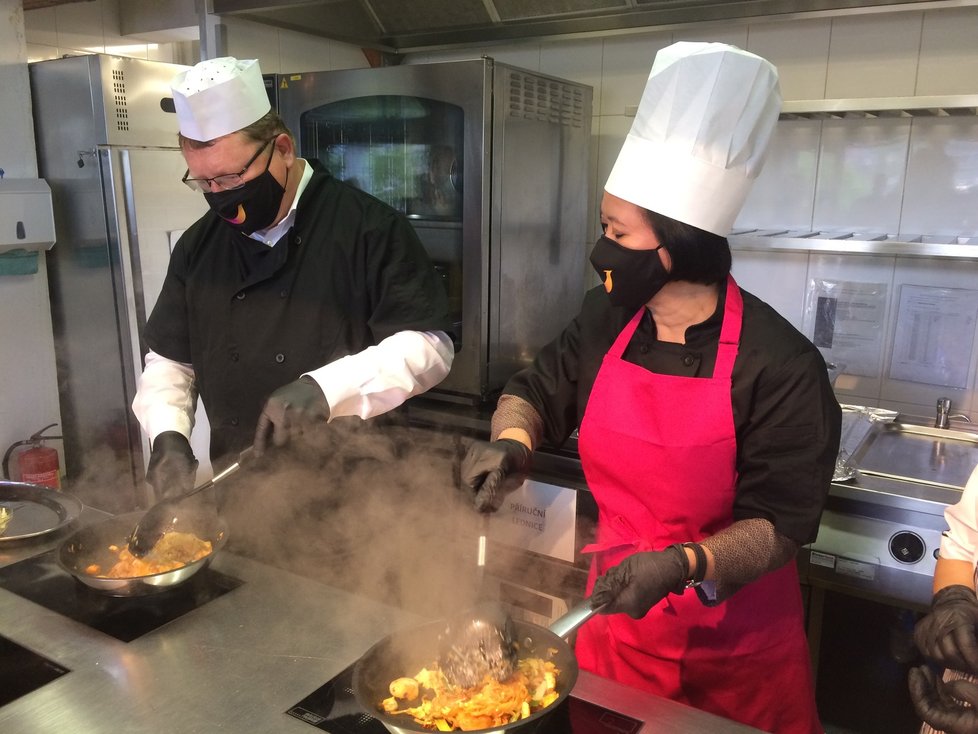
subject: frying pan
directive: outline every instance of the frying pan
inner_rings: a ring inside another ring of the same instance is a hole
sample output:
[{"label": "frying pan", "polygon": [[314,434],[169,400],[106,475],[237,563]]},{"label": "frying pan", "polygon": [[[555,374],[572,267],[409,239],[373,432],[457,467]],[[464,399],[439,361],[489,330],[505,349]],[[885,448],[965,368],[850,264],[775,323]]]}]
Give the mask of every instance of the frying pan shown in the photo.
[{"label": "frying pan", "polygon": [[[445,633],[447,624],[444,619],[391,634],[371,647],[353,666],[353,690],[359,705],[394,734],[405,732],[430,732],[408,715],[393,715],[378,708],[381,701],[390,696],[389,685],[396,678],[412,675],[423,667],[430,666],[438,654],[440,635]],[[520,645],[520,657],[537,657],[554,662],[559,672],[557,679],[558,700],[523,719],[497,728],[473,730],[479,734],[530,732],[538,727],[542,718],[551,714],[570,693],[578,679],[579,667],[571,646],[564,639],[594,614],[590,600],[586,600],[557,620],[548,628],[520,620],[513,620]]]},{"label": "frying pan", "polygon": [[227,526],[223,519],[211,513],[196,514],[185,527],[186,531],[212,543],[212,552],[207,556],[183,567],[166,572],[131,578],[102,578],[89,573],[84,570],[92,564],[97,564],[105,571],[118,560],[118,551],[112,552],[108,546],[113,545],[120,549],[125,547],[132,529],[143,513],[135,512],[112,517],[97,523],[81,528],[63,541],[58,550],[57,559],[60,566],[83,584],[108,595],[124,597],[146,595],[164,591],[184,582],[207,566],[227,541]]}]

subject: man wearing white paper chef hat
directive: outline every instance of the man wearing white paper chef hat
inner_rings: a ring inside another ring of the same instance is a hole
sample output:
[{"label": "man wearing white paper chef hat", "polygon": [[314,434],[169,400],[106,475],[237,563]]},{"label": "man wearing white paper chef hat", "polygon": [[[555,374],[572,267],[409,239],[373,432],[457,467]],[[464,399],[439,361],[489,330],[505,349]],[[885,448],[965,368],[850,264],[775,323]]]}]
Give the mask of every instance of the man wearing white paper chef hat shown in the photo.
[{"label": "man wearing white paper chef hat", "polygon": [[172,89],[181,135],[192,140],[209,141],[240,130],[260,119],[270,111],[271,107],[257,60],[238,60],[229,56],[205,61],[180,74],[173,80]]},{"label": "man wearing white paper chef hat", "polygon": [[603,283],[587,294],[579,314],[533,363],[507,383],[492,418],[492,441],[473,443],[462,464],[462,478],[481,510],[493,511],[529,471],[533,449],[544,442],[557,446],[578,428],[578,451],[598,517],[588,589],[597,614],[579,630],[575,652],[582,668],[772,733],[816,734],[822,731],[816,711],[795,557],[802,545],[814,541],[840,444],[841,413],[819,350],[762,300],[740,289],[732,277],[728,233],[760,167],[780,109],[777,73],[767,60],[724,44],[676,43],[658,53],[635,120],[606,185],[601,206],[602,235],[590,258]]},{"label": "man wearing white paper chef hat", "polygon": [[196,460],[189,443],[197,395],[203,400],[211,428],[210,458],[216,462],[253,444],[257,455],[293,443],[305,431],[305,442],[316,439],[337,416],[378,416],[437,384],[447,375],[454,356],[445,289],[408,220],[399,212],[328,174],[318,163],[297,157],[293,136],[269,102],[258,61],[226,57],[203,61],[176,76],[171,85],[180,132],[179,143],[188,167],[183,182],[204,195],[211,210],[188,229],[175,246],[163,287],[144,331],[148,352],[133,408],[153,446],[146,479],[160,496],[193,486]]}]

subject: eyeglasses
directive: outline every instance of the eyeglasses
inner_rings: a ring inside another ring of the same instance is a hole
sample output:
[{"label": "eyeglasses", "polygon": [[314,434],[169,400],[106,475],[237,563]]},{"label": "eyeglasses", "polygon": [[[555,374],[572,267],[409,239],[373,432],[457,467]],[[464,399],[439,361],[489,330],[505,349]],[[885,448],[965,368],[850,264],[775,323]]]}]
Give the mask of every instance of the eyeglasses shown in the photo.
[{"label": "eyeglasses", "polygon": [[[243,176],[266,148],[278,137],[274,136],[263,144],[241,170],[239,173],[225,174],[210,178],[189,178],[189,168],[185,173],[181,180],[186,185],[193,190],[203,192],[212,192],[215,185],[223,190],[231,190],[239,188],[246,183]],[[274,152],[274,147],[264,170],[269,168]]]}]

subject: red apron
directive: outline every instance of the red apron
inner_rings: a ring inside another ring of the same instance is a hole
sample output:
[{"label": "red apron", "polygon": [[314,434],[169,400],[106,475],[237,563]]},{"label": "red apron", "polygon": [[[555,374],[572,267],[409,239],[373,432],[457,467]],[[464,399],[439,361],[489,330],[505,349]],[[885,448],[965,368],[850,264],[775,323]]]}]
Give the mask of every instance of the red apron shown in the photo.
[{"label": "red apron", "polygon": [[[594,384],[580,429],[578,445],[585,475],[599,510],[596,542],[583,550],[595,554],[588,584],[589,592],[596,577],[634,552],[663,549],[672,543],[701,540],[730,525],[736,484],[736,440],[731,401],[731,374],[739,343],[743,306],[739,288],[730,276],[713,378],[690,378],[653,373],[621,358],[644,312],[644,306],[627,325],[604,358]],[[579,630],[575,651],[582,668],[621,682],[777,734],[820,734],[797,570],[793,562],[758,579],[715,607],[705,607],[692,589],[681,595],[670,594],[639,621],[622,614],[596,616]]]}]

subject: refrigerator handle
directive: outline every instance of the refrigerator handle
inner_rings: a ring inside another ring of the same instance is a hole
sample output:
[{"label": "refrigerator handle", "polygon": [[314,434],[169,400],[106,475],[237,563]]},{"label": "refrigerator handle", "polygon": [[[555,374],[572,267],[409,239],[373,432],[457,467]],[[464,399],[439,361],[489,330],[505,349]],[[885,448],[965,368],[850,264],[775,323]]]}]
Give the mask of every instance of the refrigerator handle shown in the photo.
[{"label": "refrigerator handle", "polygon": [[[142,371],[142,327],[146,322],[142,272],[140,263],[131,157],[129,150],[99,147],[99,162],[102,170],[106,212],[109,260],[116,294],[116,310],[120,333],[120,347],[122,351],[125,401],[127,410],[135,397],[138,377]],[[142,446],[142,451],[130,451],[134,487],[143,487],[142,479],[145,469],[140,458],[149,455],[149,443],[133,416],[128,415],[126,421],[131,447]]]}]

